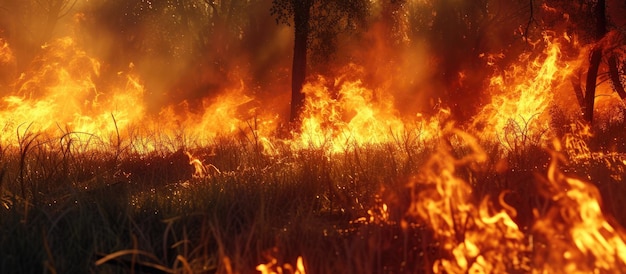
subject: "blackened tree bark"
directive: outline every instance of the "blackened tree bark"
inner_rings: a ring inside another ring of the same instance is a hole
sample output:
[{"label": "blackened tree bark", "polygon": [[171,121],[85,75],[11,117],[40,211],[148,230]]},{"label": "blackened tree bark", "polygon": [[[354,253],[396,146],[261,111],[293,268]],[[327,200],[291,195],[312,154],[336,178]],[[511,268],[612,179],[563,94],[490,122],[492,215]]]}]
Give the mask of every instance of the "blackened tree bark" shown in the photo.
[{"label": "blackened tree bark", "polygon": [[310,22],[310,15],[312,3],[312,0],[294,0],[293,4],[294,12],[294,46],[292,70],[292,93],[291,100],[290,123],[295,123],[297,122],[304,107],[305,97],[302,90],[306,76],[307,60],[307,50],[309,42]]},{"label": "blackened tree bark", "polygon": [[336,35],[343,30],[354,29],[364,21],[370,2],[370,0],[272,0],[271,12],[277,22],[289,25],[293,24],[294,30],[294,51],[292,67],[292,85],[291,108],[289,120],[293,129],[297,128],[300,121],[305,101],[305,94],[301,91],[307,75],[308,51],[318,52],[315,46],[319,46],[319,51],[332,51],[331,45]]},{"label": "blackened tree bark", "polygon": [[[626,100],[626,55],[626,51],[623,50],[626,42],[626,32],[614,31],[610,31],[614,34],[612,38],[614,43],[610,46],[614,49],[622,46],[622,50],[612,50],[608,59],[609,74],[609,78],[614,89],[618,94],[622,100]],[[607,24],[618,30],[626,30],[626,17],[623,15],[626,14],[626,1],[620,0],[606,0],[606,17],[609,19]]]},{"label": "blackened tree bark", "polygon": [[[603,48],[599,43],[592,49],[589,67],[587,72],[587,76],[585,90],[585,103],[583,107],[583,117],[587,122],[592,123],[593,121],[593,114],[596,88],[597,82],[598,70],[602,60],[602,54]],[[600,41],[605,36],[607,32],[606,14],[605,11],[606,5],[605,0],[598,0],[595,7],[594,14],[596,22],[595,31],[595,37],[596,41]]]},{"label": "blackened tree bark", "polygon": [[612,82],[614,90],[616,91],[622,100],[626,100],[626,91],[620,74],[622,73],[619,67],[618,66],[618,62],[617,58],[615,54],[614,54],[610,56],[608,60],[609,72],[610,81]]}]

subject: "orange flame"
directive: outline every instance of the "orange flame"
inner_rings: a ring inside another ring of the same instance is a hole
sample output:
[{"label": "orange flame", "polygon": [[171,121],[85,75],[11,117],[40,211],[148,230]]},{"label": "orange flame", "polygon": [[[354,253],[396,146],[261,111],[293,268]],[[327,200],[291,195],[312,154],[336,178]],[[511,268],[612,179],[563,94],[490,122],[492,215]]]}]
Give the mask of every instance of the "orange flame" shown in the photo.
[{"label": "orange flame", "polygon": [[271,261],[265,264],[259,264],[255,269],[263,274],[304,274],[306,273],[302,256],[298,256],[295,268],[290,264],[287,263],[283,265],[279,265],[276,259],[272,257]]},{"label": "orange flame", "polygon": [[[101,90],[96,84],[100,76],[100,63],[86,54],[70,37],[64,37],[44,46],[43,52],[34,63],[34,68],[23,75],[17,83],[17,93],[2,98],[3,109],[0,113],[0,143],[5,144],[15,144],[20,136],[26,134],[25,130],[50,137],[71,138],[72,142],[86,144],[86,149],[102,149],[110,144],[121,146],[117,142],[128,142],[123,144],[135,152],[147,152],[159,149],[176,150],[177,146],[194,147],[206,145],[214,138],[221,135],[231,135],[248,128],[259,138],[267,138],[276,127],[275,123],[277,117],[259,112],[257,107],[252,104],[254,98],[247,96],[243,82],[239,88],[225,91],[214,99],[203,99],[201,111],[191,111],[186,102],[176,106],[167,106],[155,117],[146,113],[144,103],[144,89],[139,78],[130,74],[118,73],[118,82],[110,85]],[[10,50],[6,44],[1,47],[3,59],[10,58]],[[255,121],[254,126],[249,124],[250,119]]]},{"label": "orange flame", "polygon": [[318,77],[317,81],[306,84],[303,90],[306,95],[306,102],[300,133],[295,136],[294,148],[311,147],[323,147],[335,152],[341,152],[352,146],[360,146],[393,142],[397,136],[403,136],[414,130],[421,141],[429,140],[438,135],[440,121],[447,119],[449,115],[448,110],[443,110],[436,116],[430,119],[424,119],[419,113],[414,119],[406,120],[400,117],[393,104],[393,98],[389,95],[368,88],[359,80],[350,81],[341,79],[344,75],[331,84],[324,77]]},{"label": "orange flame", "polygon": [[552,138],[550,131],[550,114],[548,110],[553,103],[555,93],[565,84],[569,84],[569,81],[564,81],[571,75],[574,65],[561,61],[561,51],[560,46],[553,37],[544,36],[546,47],[543,54],[532,60],[530,54],[521,55],[519,65],[514,65],[502,74],[491,77],[489,89],[491,96],[491,103],[485,106],[474,119],[474,127],[486,138],[496,138],[506,149],[513,150],[527,142],[543,143]]},{"label": "orange flame", "polygon": [[[533,253],[533,265],[546,272],[573,271],[587,272],[606,271],[626,267],[626,234],[602,214],[599,191],[592,184],[567,176],[558,170],[558,163],[564,161],[560,143],[554,142],[555,149],[544,185],[550,204],[545,212],[536,211],[532,240],[528,239],[513,220],[517,211],[504,202],[505,191],[498,198],[501,210],[497,210],[490,197],[474,197],[471,185],[455,174],[459,167],[473,167],[486,161],[487,156],[476,140],[467,133],[448,127],[442,130],[440,125],[449,118],[449,110],[443,109],[429,120],[418,113],[410,118],[400,116],[390,95],[344,74],[333,81],[321,76],[303,87],[306,99],[301,128],[289,142],[294,150],[310,147],[323,148],[331,152],[341,152],[353,147],[397,142],[397,136],[416,135],[420,141],[441,140],[441,147],[424,166],[418,178],[408,185],[414,189],[412,203],[407,214],[420,217],[431,227],[445,254],[433,264],[433,271],[438,273],[530,271],[530,260],[526,254]],[[189,102],[165,107],[154,117],[147,115],[144,104],[144,89],[140,79],[130,73],[120,73],[118,81],[105,89],[96,84],[102,69],[99,61],[91,57],[69,36],[45,45],[29,71],[23,74],[13,85],[15,90],[0,101],[0,144],[14,144],[30,132],[83,144],[86,149],[99,149],[109,144],[121,145],[120,140],[126,140],[125,146],[134,152],[145,152],[162,149],[174,150],[167,145],[173,142],[186,148],[207,145],[216,137],[249,131],[265,155],[279,154],[270,137],[276,128],[277,116],[263,112],[254,102],[243,82],[237,87],[224,90],[218,97],[202,99],[200,110],[192,110]],[[571,62],[563,62],[562,43],[569,43],[576,47],[578,42],[566,35],[561,39],[546,35],[543,40],[545,48],[540,56],[523,54],[518,63],[490,79],[488,90],[491,100],[474,119],[472,127],[485,139],[496,139],[510,152],[529,142],[544,144],[554,137],[550,130],[550,108],[563,85],[570,85],[566,80],[586,57],[583,50],[580,58]],[[590,136],[589,126],[574,123],[571,134],[565,134],[565,149],[573,163],[584,164],[590,160],[605,159],[613,155],[591,151],[584,140]],[[303,258],[299,256],[295,267],[289,264],[280,265],[275,258],[255,268],[262,273],[305,273]],[[370,209],[363,223],[374,224],[391,223],[387,204],[376,196],[376,207]],[[196,178],[205,178],[221,173],[217,167],[203,162],[187,151]],[[11,64],[15,59],[8,44],[0,38],[0,65]],[[468,147],[471,153],[461,158],[454,157],[450,151],[458,147]],[[487,63],[491,64],[503,55],[486,54]],[[626,169],[626,161],[621,160],[618,172],[620,176]],[[615,106],[608,103],[600,107],[607,108]],[[353,65],[349,69],[360,70]]]},{"label": "orange flame", "polygon": [[561,149],[561,143],[555,140],[553,156],[548,172],[546,187],[552,202],[550,207],[535,224],[533,229],[538,238],[545,239],[547,244],[535,247],[537,266],[549,272],[559,271],[570,272],[611,272],[626,267],[626,235],[621,229],[610,224],[602,212],[600,203],[601,199],[598,189],[591,184],[578,179],[569,177],[558,170],[558,163],[566,161],[560,153]]},{"label": "orange flame", "polygon": [[[419,177],[408,185],[414,189],[412,203],[406,215],[420,217],[432,228],[436,240],[440,243],[444,255],[433,264],[433,271],[437,273],[452,273],[475,272],[484,273],[527,272],[531,270],[545,273],[564,272],[588,273],[593,272],[611,272],[626,266],[626,234],[621,227],[615,225],[602,213],[600,192],[592,184],[565,175],[558,168],[558,164],[565,161],[560,141],[554,140],[554,149],[546,180],[540,181],[541,194],[550,201],[544,212],[535,207],[535,221],[532,229],[533,233],[527,237],[512,219],[517,212],[503,201],[504,192],[500,194],[499,202],[503,210],[495,210],[487,195],[478,206],[473,201],[471,185],[454,175],[457,167],[479,164],[485,160],[486,156],[475,140],[466,133],[446,128],[448,142],[442,142],[441,147],[425,165]],[[457,146],[468,146],[472,152],[463,158],[455,158],[449,152]]]},{"label": "orange flame", "polygon": [[425,165],[419,178],[408,185],[414,189],[427,188],[422,191],[413,194],[412,204],[407,213],[410,216],[418,216],[425,220],[433,230],[436,238],[440,243],[445,255],[434,264],[433,271],[437,273],[463,273],[468,272],[477,273],[503,273],[514,270],[527,270],[528,264],[524,255],[528,248],[524,242],[525,237],[511,217],[516,211],[504,203],[501,196],[501,205],[513,212],[507,212],[503,210],[497,211],[489,204],[489,197],[485,197],[479,205],[472,203],[472,187],[462,179],[455,176],[455,169],[460,166],[469,166],[486,161],[486,155],[475,139],[463,132],[448,127],[444,130],[451,141],[455,140],[469,147],[472,153],[458,160],[449,153],[452,148],[450,143],[442,142],[441,147],[429,160]]},{"label": "orange flame", "polygon": [[8,44],[5,40],[0,38],[0,64],[8,64],[13,62],[14,61],[14,57],[11,49]]},{"label": "orange flame", "polygon": [[34,132],[44,133],[55,136],[61,136],[71,134],[73,139],[84,143],[93,142],[94,137],[105,143],[109,141],[113,134],[117,134],[131,123],[140,119],[144,114],[142,103],[143,88],[133,76],[127,76],[125,87],[112,90],[106,93],[97,89],[93,81],[100,73],[100,64],[77,47],[71,38],[65,37],[43,47],[45,52],[36,63],[42,63],[35,69],[22,76],[18,86],[18,95],[7,96],[3,98],[4,109],[0,114],[0,123],[3,127],[0,137],[1,142],[7,144],[15,143],[18,137],[25,134],[26,128]]}]

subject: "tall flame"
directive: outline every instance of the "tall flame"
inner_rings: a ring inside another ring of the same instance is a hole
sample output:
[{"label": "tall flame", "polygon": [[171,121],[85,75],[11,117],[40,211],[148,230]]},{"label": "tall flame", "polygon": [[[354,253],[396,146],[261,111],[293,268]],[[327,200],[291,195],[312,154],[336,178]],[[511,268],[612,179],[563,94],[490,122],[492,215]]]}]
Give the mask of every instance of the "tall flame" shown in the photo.
[{"label": "tall flame", "polygon": [[[252,97],[248,96],[242,82],[240,87],[224,91],[221,95],[211,99],[202,99],[200,111],[191,110],[188,102],[164,107],[158,115],[151,115],[146,112],[144,104],[144,88],[140,79],[132,74],[133,64],[129,66],[130,73],[119,72],[116,79],[104,79],[112,83],[101,84],[101,65],[97,60],[91,57],[70,37],[64,37],[44,46],[42,51],[33,64],[33,68],[22,75],[15,85],[17,90],[2,98],[3,109],[0,113],[0,141],[4,144],[14,144],[27,131],[52,137],[70,136],[72,140],[90,144],[86,148],[99,149],[113,140],[130,142],[127,146],[137,152],[146,152],[159,149],[176,150],[175,146],[198,146],[207,145],[210,140],[220,135],[234,134],[243,128],[251,127],[257,135],[268,136],[275,128],[276,117],[255,111],[258,107],[251,107]],[[5,42],[1,48],[1,61],[12,60],[10,49]],[[243,113],[239,108],[247,104],[249,111]],[[254,125],[250,125],[250,120],[254,121]]]},{"label": "tall flame", "polygon": [[528,270],[528,262],[524,259],[527,248],[524,235],[510,216],[515,214],[515,210],[504,203],[500,197],[501,206],[510,210],[495,210],[491,204],[489,197],[485,197],[478,205],[473,202],[472,189],[468,183],[455,175],[456,168],[462,166],[470,166],[484,162],[487,156],[474,138],[461,131],[447,128],[447,137],[469,147],[471,153],[464,157],[457,159],[450,152],[452,148],[450,143],[442,142],[441,147],[427,162],[417,180],[411,182],[409,186],[414,189],[412,203],[407,213],[410,216],[418,216],[427,222],[434,232],[435,239],[439,241],[444,252],[443,258],[436,261],[433,267],[434,273],[503,273],[515,270]]},{"label": "tall flame", "polygon": [[66,37],[44,46],[44,53],[35,63],[35,68],[22,76],[16,86],[17,94],[2,98],[3,109],[0,115],[0,124],[3,128],[0,137],[2,143],[15,143],[20,135],[26,134],[25,130],[57,136],[73,133],[73,138],[85,142],[95,138],[108,142],[112,135],[127,127],[131,123],[140,119],[144,114],[142,104],[143,88],[133,76],[126,76],[126,86],[106,91],[99,90],[94,83],[100,72],[100,63],[78,48],[71,38]]},{"label": "tall flame", "polygon": [[549,207],[536,222],[533,228],[535,236],[547,243],[535,246],[535,259],[537,268],[549,272],[570,272],[581,273],[586,272],[619,273],[626,265],[626,234],[618,227],[611,224],[604,215],[601,209],[601,198],[598,189],[590,183],[563,174],[558,168],[559,163],[566,161],[561,153],[561,142],[555,141],[550,165],[544,187],[551,202]]},{"label": "tall flame", "polygon": [[565,81],[571,74],[575,66],[570,63],[561,61],[561,53],[560,44],[556,42],[554,38],[545,35],[544,40],[546,47],[543,54],[533,59],[532,54],[525,54],[520,57],[520,63],[512,66],[501,74],[496,75],[490,79],[488,90],[491,94],[491,102],[482,109],[474,119],[474,126],[484,138],[496,138],[507,149],[513,150],[524,141],[534,141],[543,143],[553,137],[550,133],[550,124],[551,118],[548,110],[553,103],[555,94],[565,84],[569,85],[569,81]]},{"label": "tall flame", "polygon": [[402,118],[395,109],[392,96],[388,94],[367,88],[361,80],[344,80],[345,75],[330,83],[327,79],[320,77],[304,87],[304,92],[307,96],[305,110],[303,114],[302,126],[295,139],[295,147],[324,147],[336,152],[344,151],[349,147],[394,142],[394,139],[414,131],[421,141],[430,140],[437,136],[440,126],[440,122],[448,118],[449,112],[443,108],[436,116],[428,119],[424,118],[419,114],[411,119]]}]

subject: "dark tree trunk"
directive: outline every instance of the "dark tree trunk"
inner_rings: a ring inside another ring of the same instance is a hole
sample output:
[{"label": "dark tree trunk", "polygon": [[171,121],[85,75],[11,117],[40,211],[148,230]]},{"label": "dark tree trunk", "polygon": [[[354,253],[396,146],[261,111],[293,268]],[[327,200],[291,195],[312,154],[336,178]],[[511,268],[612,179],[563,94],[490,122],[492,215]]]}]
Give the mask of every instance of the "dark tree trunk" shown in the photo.
[{"label": "dark tree trunk", "polygon": [[292,70],[292,93],[291,102],[290,123],[295,126],[299,122],[300,116],[304,107],[305,97],[302,88],[306,77],[307,57],[307,50],[310,27],[309,23],[312,0],[294,0],[293,4],[294,8],[294,30],[295,30],[293,63]]},{"label": "dark tree trunk", "polygon": [[621,80],[620,72],[617,64],[617,60],[615,55],[611,55],[608,60],[609,72],[609,76],[611,81],[613,85],[614,90],[616,91],[622,100],[626,100],[626,91],[624,86]]},{"label": "dark tree trunk", "polygon": [[[585,90],[586,88],[585,97],[585,104],[583,108],[583,117],[587,122],[592,123],[596,88],[598,71],[602,58],[602,49],[601,45],[596,45],[592,51],[587,76]],[[605,0],[598,0],[595,8],[596,26],[596,42],[603,38],[607,31],[606,25],[606,21],[605,6],[606,8]]]},{"label": "dark tree trunk", "polygon": [[583,111],[584,118],[587,122],[592,123],[593,121],[593,115],[595,96],[597,77],[599,66],[601,62],[602,56],[602,48],[595,48],[592,52],[589,66],[587,74],[586,85],[585,99],[584,112]]}]

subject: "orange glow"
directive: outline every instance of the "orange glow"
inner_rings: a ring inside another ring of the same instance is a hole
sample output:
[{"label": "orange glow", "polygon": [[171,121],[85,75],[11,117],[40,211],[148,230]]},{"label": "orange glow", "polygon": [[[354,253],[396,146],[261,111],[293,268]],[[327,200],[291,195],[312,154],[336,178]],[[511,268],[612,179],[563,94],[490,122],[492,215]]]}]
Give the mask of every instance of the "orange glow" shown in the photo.
[{"label": "orange glow", "polygon": [[256,270],[263,274],[304,274],[306,273],[302,256],[299,256],[297,259],[296,265],[295,267],[287,263],[283,265],[279,265],[276,259],[272,258],[269,263],[263,264],[259,264],[256,268]]},{"label": "orange glow", "polygon": [[551,196],[551,205],[545,212],[541,213],[533,228],[535,235],[548,242],[535,247],[536,253],[537,267],[548,272],[560,271],[575,272],[610,272],[626,264],[626,235],[621,229],[614,226],[605,218],[601,208],[601,199],[598,189],[591,184],[568,176],[559,171],[558,166],[565,159],[558,153],[562,148],[559,142],[555,140],[554,145],[555,149],[547,176],[547,181],[545,187]]},{"label": "orange glow", "polygon": [[[503,210],[496,210],[487,195],[479,205],[472,202],[472,187],[462,179],[455,176],[456,167],[467,166],[472,166],[486,161],[486,154],[478,145],[476,140],[464,132],[448,128],[445,132],[447,137],[470,149],[472,153],[462,158],[456,158],[449,153],[452,148],[447,142],[442,142],[440,149],[428,160],[418,178],[408,185],[414,189],[426,189],[413,194],[412,203],[407,213],[411,216],[419,216],[432,228],[436,240],[441,243],[441,249],[445,252],[445,256],[434,263],[433,268],[434,273],[504,273],[514,270],[522,270],[527,271],[529,266],[524,254],[528,249],[525,243],[525,237],[511,217],[516,214],[515,210],[504,203],[501,196],[500,200]],[[505,209],[512,209],[508,213]]]},{"label": "orange glow", "polygon": [[524,55],[520,58],[520,62],[502,73],[490,78],[489,91],[491,95],[491,102],[484,107],[474,119],[474,126],[478,131],[480,135],[487,139],[494,138],[507,149],[514,150],[526,142],[542,143],[553,137],[550,131],[550,118],[549,108],[552,104],[557,91],[564,85],[570,84],[567,80],[574,68],[572,64],[561,61],[561,52],[559,43],[554,42],[553,38],[545,36],[544,40],[546,47],[543,54],[537,57],[533,57],[529,54]]},{"label": "orange glow", "polygon": [[359,80],[351,81],[347,80],[343,81],[342,76],[333,83],[322,77],[304,87],[304,92],[307,96],[305,109],[302,120],[302,126],[294,141],[295,148],[318,147],[326,148],[334,152],[341,152],[354,146],[358,147],[371,144],[379,144],[393,142],[397,136],[404,136],[410,132],[415,132],[421,141],[430,140],[436,136],[439,129],[439,122],[448,118],[448,111],[442,109],[438,115],[429,119],[422,118],[421,113],[411,119],[403,119],[395,109],[392,96],[383,92],[369,89]]},{"label": "orange glow", "polygon": [[[124,146],[135,152],[147,152],[161,149],[174,151],[180,145],[195,147],[206,145],[214,138],[221,135],[231,135],[250,130],[259,137],[269,136],[276,127],[276,116],[261,113],[253,103],[254,98],[247,95],[243,82],[238,89],[227,90],[215,98],[202,100],[200,112],[190,110],[187,102],[164,107],[157,116],[146,113],[144,103],[144,88],[139,78],[131,73],[119,72],[116,81],[104,89],[100,89],[96,83],[100,77],[101,64],[79,48],[72,38],[66,37],[44,46],[42,53],[35,62],[38,66],[23,75],[17,82],[17,92],[3,97],[2,101],[0,143],[5,144],[15,144],[20,136],[29,133],[43,134],[54,139],[65,135],[85,149],[103,149],[108,145],[119,146],[118,141],[125,142]],[[2,60],[10,60],[10,50],[5,43],[2,47]],[[133,70],[133,64],[129,64],[129,70]]]},{"label": "orange glow", "polygon": [[391,132],[403,130],[403,122],[394,115],[393,107],[384,99],[373,101],[374,92],[364,87],[360,81],[343,83],[339,86],[332,85],[333,88],[338,88],[336,98],[332,98],[325,79],[321,78],[317,83],[311,83],[304,87],[304,91],[307,96],[306,107],[303,117],[302,125],[301,146],[310,144],[316,147],[322,147],[329,144],[332,151],[341,151],[352,145],[374,144],[384,142]]},{"label": "orange glow", "polygon": [[447,129],[447,137],[457,141],[455,146],[466,146],[473,152],[463,158],[456,158],[449,154],[451,142],[442,142],[441,147],[424,166],[419,176],[408,185],[421,191],[413,193],[412,203],[406,215],[420,217],[430,226],[444,255],[433,264],[433,273],[493,273],[524,272],[535,271],[543,273],[552,273],[564,271],[577,273],[610,272],[626,264],[626,233],[608,219],[602,211],[600,193],[595,186],[585,181],[567,176],[559,170],[558,165],[565,161],[560,142],[555,140],[551,163],[545,180],[538,181],[541,194],[550,201],[547,208],[535,208],[535,219],[531,235],[525,235],[512,219],[516,214],[515,209],[505,203],[502,199],[506,192],[501,193],[498,200],[503,210],[496,210],[488,195],[478,204],[473,202],[473,190],[467,182],[454,175],[458,167],[475,167],[485,161],[486,156],[473,138],[460,131]]},{"label": "orange glow", "polygon": [[142,104],[143,88],[135,77],[120,75],[120,81],[126,84],[107,91],[97,89],[93,81],[100,74],[100,62],[89,57],[84,51],[79,49],[71,38],[65,37],[43,47],[44,53],[36,62],[38,66],[21,77],[16,86],[17,94],[2,98],[3,109],[0,115],[0,123],[3,127],[0,137],[1,142],[7,144],[15,143],[19,137],[26,134],[26,129],[35,133],[44,133],[51,136],[71,135],[71,139],[96,146],[109,143],[114,136],[145,115]]},{"label": "orange glow", "polygon": [[[403,159],[389,164],[388,172],[397,178],[381,179],[364,173],[371,167],[357,163],[360,183],[409,182],[410,198],[403,196],[396,201],[386,201],[378,194],[366,198],[373,206],[361,207],[358,216],[341,206],[341,214],[359,218],[349,224],[354,227],[372,225],[408,229],[410,221],[417,219],[428,225],[441,252],[430,267],[434,273],[581,272],[609,272],[626,265],[626,233],[603,212],[599,189],[590,182],[560,170],[558,165],[568,162],[572,167],[584,169],[601,162],[611,172],[610,177],[620,182],[626,171],[626,155],[616,149],[594,150],[592,126],[578,121],[581,112],[572,87],[571,78],[584,79],[592,45],[580,45],[576,35],[547,30],[540,41],[527,41],[526,50],[509,50],[520,56],[504,68],[498,67],[507,57],[504,48],[518,46],[513,43],[500,45],[502,51],[478,53],[487,66],[453,64],[470,50],[442,58],[445,53],[454,53],[454,45],[438,56],[429,56],[432,44],[414,41],[422,39],[411,28],[412,20],[430,20],[411,17],[404,11],[398,17],[399,44],[409,44],[399,56],[412,56],[401,61],[388,46],[382,35],[373,40],[373,47],[345,58],[341,72],[307,76],[303,89],[305,101],[299,125],[283,125],[285,113],[264,105],[268,96],[287,107],[288,101],[282,96],[291,90],[265,83],[274,76],[289,78],[289,70],[272,63],[285,47],[274,54],[270,49],[242,53],[244,61],[209,57],[195,51],[211,49],[221,54],[237,47],[233,41],[245,43],[243,49],[263,39],[246,33],[240,25],[238,38],[227,42],[226,33],[208,31],[220,45],[213,48],[194,45],[211,39],[194,39],[181,34],[189,45],[160,49],[183,59],[201,56],[207,60],[186,60],[178,65],[208,70],[187,77],[193,69],[171,68],[180,73],[153,90],[144,80],[168,73],[140,74],[134,60],[123,71],[115,72],[84,45],[71,36],[52,40],[37,50],[37,54],[21,75],[12,76],[9,84],[0,74],[0,150],[8,147],[19,147],[25,136],[41,138],[43,146],[53,143],[79,151],[113,151],[131,154],[182,151],[193,171],[183,186],[191,187],[191,178],[200,182],[227,176],[238,176],[242,170],[254,170],[255,174],[231,182],[254,181],[273,188],[305,180],[289,178],[278,184],[256,179],[260,176],[294,176],[300,172],[311,173],[301,163],[316,164],[298,153],[311,148],[320,149],[330,164],[334,156],[364,148],[390,144],[388,153]],[[496,156],[495,177],[515,176],[509,152],[525,153],[527,147],[548,148],[552,143],[553,149],[546,177],[535,181],[541,206],[528,201],[532,229],[520,228],[516,220],[518,209],[506,203],[505,197],[517,194],[510,190],[485,194],[473,188],[472,176],[486,164],[489,156]],[[600,69],[595,105],[598,120],[608,123],[625,121],[625,104],[602,79],[604,72]],[[329,180],[306,191],[316,191],[318,202],[311,209],[313,217],[335,216],[334,208],[326,209],[319,200],[363,205],[358,199],[338,191],[334,172],[311,182]],[[245,153],[250,146],[254,148],[254,168],[245,167],[246,157],[232,157],[224,167],[191,151],[220,145],[221,137],[245,148],[230,153]],[[267,263],[255,266],[260,273],[305,273],[304,260],[300,255],[294,265],[267,255]],[[465,98],[453,98],[474,89],[474,81],[478,99],[486,99],[465,125],[453,120]],[[0,70],[16,67],[16,47],[0,38]],[[217,29],[240,19],[221,22],[222,11],[208,1],[202,4],[212,17],[209,26]],[[183,99],[157,98],[167,102],[154,108],[147,103],[162,95],[154,90],[169,94],[181,91]],[[131,37],[121,37],[129,44],[119,47],[122,52],[145,46]],[[478,19],[465,18],[478,33],[477,43],[485,41]],[[554,109],[565,112],[568,121],[555,127]],[[479,143],[497,143],[496,155],[488,155]],[[382,51],[380,59],[359,61],[371,65],[351,64],[352,60],[365,59]],[[87,12],[75,15],[77,24],[93,20]],[[561,11],[544,3],[540,6],[544,12],[557,13]],[[293,38],[284,30],[276,34],[281,41]],[[472,73],[472,69],[493,69],[493,74]],[[388,30],[378,25],[379,29],[363,36],[375,36]],[[377,10],[392,1],[373,1]],[[432,148],[432,144],[439,145],[425,158],[421,153]],[[411,0],[397,3],[430,3],[434,1]],[[440,19],[421,25],[433,29]],[[238,74],[239,70],[246,71],[227,81],[219,78]],[[256,68],[245,67],[257,61],[264,64]],[[163,53],[147,52],[148,59]],[[307,256],[311,272],[314,257]],[[493,16],[485,5],[484,17]],[[148,50],[160,50],[159,46],[150,45]],[[471,40],[464,33],[459,41]],[[418,70],[414,75],[404,70]],[[226,256],[223,264],[231,266]],[[450,14],[461,14],[451,8]],[[400,102],[408,98],[416,102]],[[403,202],[402,208],[392,208]],[[423,163],[417,172],[417,163]]]},{"label": "orange glow", "polygon": [[14,59],[13,54],[9,45],[5,40],[0,38],[0,65],[8,64],[14,61]]},{"label": "orange glow", "polygon": [[565,151],[567,154],[569,159],[578,164],[583,164],[589,161],[592,157],[592,153],[587,144],[588,138],[592,136],[590,126],[580,122],[569,125],[571,132],[566,133],[564,137],[565,147]]},{"label": "orange glow", "polygon": [[[202,100],[202,107],[200,111],[194,111],[190,110],[188,102],[184,102],[176,106],[169,106],[162,109],[156,118],[153,129],[156,135],[165,138],[185,138],[177,142],[192,147],[197,147],[209,144],[211,140],[221,135],[226,136],[232,135],[244,131],[249,131],[251,126],[257,135],[266,136],[275,128],[275,118],[268,116],[260,116],[256,113],[256,109],[252,108],[246,112],[247,108],[243,106],[252,102],[253,98],[246,95],[243,83],[240,88],[232,90],[227,90],[215,98]],[[257,123],[256,128],[249,124],[251,120]],[[148,147],[148,151],[155,149],[154,147]]]}]

